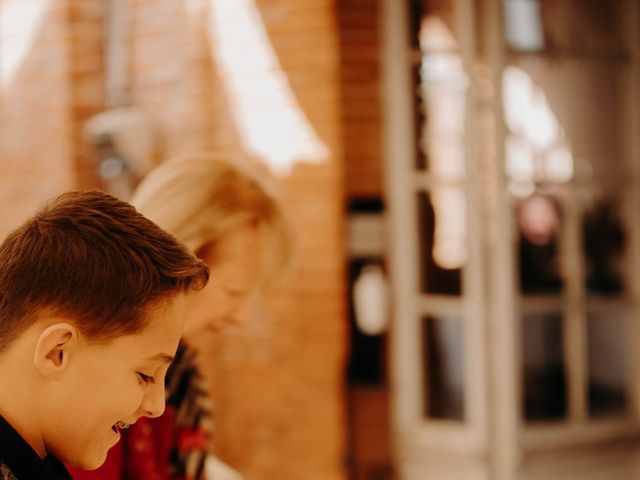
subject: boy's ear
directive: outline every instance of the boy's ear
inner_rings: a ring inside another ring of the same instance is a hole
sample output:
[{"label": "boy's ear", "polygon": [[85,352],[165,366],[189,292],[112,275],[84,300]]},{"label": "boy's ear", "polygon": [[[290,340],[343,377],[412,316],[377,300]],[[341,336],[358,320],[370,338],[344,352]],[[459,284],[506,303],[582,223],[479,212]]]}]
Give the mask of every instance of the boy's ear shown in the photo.
[{"label": "boy's ear", "polygon": [[78,333],[75,327],[68,323],[57,323],[47,327],[40,335],[37,341],[34,354],[34,362],[38,370],[45,376],[49,376],[56,375],[65,369],[67,365],[70,351],[77,345],[78,339]]}]

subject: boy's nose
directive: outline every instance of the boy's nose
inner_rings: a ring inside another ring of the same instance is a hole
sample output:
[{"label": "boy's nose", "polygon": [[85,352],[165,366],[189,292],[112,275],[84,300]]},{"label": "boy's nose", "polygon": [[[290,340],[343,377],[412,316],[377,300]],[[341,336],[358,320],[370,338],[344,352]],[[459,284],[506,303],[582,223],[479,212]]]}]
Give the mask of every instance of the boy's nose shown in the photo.
[{"label": "boy's nose", "polygon": [[164,382],[159,382],[150,386],[143,400],[141,407],[144,416],[153,418],[161,416],[165,409],[165,395]]}]

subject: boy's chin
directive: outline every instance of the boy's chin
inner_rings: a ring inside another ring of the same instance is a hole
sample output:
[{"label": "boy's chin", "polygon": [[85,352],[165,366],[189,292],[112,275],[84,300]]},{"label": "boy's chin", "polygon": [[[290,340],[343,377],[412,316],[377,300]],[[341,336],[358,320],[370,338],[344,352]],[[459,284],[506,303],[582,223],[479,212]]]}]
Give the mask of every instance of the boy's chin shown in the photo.
[{"label": "boy's chin", "polygon": [[69,464],[77,468],[84,470],[90,471],[95,470],[102,466],[106,460],[107,456],[107,449],[102,453],[96,452],[86,453],[83,455],[79,455],[75,458],[65,460],[65,463]]},{"label": "boy's chin", "polygon": [[92,471],[98,469],[99,467],[103,465],[106,459],[106,455],[101,461],[88,461],[74,462],[70,464],[74,466],[75,467],[83,470]]}]

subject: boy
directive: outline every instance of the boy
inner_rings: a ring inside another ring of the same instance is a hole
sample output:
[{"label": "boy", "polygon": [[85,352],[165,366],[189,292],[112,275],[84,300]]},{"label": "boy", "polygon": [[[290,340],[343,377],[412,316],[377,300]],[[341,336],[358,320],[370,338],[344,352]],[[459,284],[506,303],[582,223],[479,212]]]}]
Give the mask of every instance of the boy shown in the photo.
[{"label": "boy", "polygon": [[193,256],[171,236],[140,214],[130,205],[101,192],[71,192],[61,196],[10,234],[0,246],[0,480],[71,479],[62,462],[93,470],[102,464],[108,451],[120,439],[120,432],[141,417],[158,417],[164,410],[164,376],[176,350],[183,326],[185,293],[202,288],[207,283],[209,272],[205,264]]}]

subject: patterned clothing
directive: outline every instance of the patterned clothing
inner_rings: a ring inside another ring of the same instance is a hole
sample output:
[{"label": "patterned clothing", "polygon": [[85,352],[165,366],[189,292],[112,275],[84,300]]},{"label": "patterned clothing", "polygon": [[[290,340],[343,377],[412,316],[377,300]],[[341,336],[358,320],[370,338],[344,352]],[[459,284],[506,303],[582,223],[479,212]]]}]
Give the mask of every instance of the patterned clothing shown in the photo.
[{"label": "patterned clothing", "polygon": [[182,344],[172,366],[171,375],[167,375],[167,404],[171,406],[175,416],[173,421],[176,429],[176,439],[170,454],[171,478],[198,479],[204,479],[204,466],[212,431],[211,412],[211,405],[206,390],[205,382],[196,365],[196,352]]},{"label": "patterned clothing", "polygon": [[60,461],[50,455],[42,459],[4,418],[0,416],[0,480],[71,480],[71,477]]},{"label": "patterned clothing", "polygon": [[7,465],[3,463],[0,463],[0,480],[17,480]]},{"label": "patterned clothing", "polygon": [[110,450],[105,464],[97,470],[89,472],[70,468],[73,478],[79,480],[205,480],[205,464],[212,427],[210,402],[206,393],[205,383],[196,365],[196,351],[181,343],[166,377],[167,405],[163,415],[154,419],[142,418],[127,430],[123,431],[121,441]]}]

